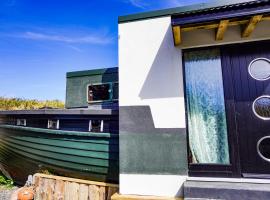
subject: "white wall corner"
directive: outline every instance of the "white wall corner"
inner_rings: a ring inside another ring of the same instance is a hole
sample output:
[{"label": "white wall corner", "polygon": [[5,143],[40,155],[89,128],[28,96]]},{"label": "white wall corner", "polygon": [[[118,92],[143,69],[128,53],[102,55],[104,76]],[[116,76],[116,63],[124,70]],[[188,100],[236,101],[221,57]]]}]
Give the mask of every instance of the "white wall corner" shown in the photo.
[{"label": "white wall corner", "polygon": [[151,175],[131,174],[120,174],[120,194],[125,195],[138,195],[153,196],[176,197],[183,197],[183,184],[186,180],[188,176],[180,175]]}]

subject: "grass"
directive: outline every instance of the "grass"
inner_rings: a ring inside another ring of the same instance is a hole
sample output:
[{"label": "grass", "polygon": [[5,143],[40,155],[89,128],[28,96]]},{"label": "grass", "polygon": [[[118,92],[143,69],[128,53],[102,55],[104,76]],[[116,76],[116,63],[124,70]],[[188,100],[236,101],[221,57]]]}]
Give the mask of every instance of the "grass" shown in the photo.
[{"label": "grass", "polygon": [[0,110],[23,110],[34,109],[38,109],[47,107],[54,108],[64,108],[64,106],[65,106],[63,102],[59,100],[49,100],[43,101],[35,100],[31,100],[19,98],[10,98],[0,97]]},{"label": "grass", "polygon": [[5,188],[9,189],[13,188],[14,184],[13,181],[7,178],[2,174],[0,174],[0,186],[1,188]]}]

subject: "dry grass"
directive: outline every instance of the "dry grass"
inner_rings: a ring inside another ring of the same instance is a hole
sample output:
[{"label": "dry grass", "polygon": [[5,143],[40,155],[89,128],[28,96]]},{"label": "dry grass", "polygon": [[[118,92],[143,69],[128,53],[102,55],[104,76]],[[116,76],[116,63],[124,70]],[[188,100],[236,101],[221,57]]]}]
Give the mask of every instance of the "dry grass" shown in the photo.
[{"label": "dry grass", "polygon": [[62,101],[56,100],[48,100],[44,101],[34,100],[30,100],[18,98],[10,98],[0,97],[0,110],[23,110],[34,109],[38,109],[46,107],[55,108],[64,108],[64,104]]}]

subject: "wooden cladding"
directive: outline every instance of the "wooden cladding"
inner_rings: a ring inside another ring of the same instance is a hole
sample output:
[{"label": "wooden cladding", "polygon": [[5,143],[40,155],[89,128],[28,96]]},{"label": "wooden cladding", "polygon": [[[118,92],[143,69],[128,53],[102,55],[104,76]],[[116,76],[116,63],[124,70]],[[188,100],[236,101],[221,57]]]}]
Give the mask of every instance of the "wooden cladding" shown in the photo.
[{"label": "wooden cladding", "polygon": [[249,37],[255,28],[258,22],[260,22],[263,16],[261,15],[255,15],[257,16],[253,16],[250,20],[248,24],[246,26],[242,34],[242,37]]},{"label": "wooden cladding", "polygon": [[223,40],[224,37],[227,29],[229,26],[233,26],[240,25],[244,27],[243,30],[241,37],[249,37],[255,29],[257,24],[261,21],[263,21],[270,20],[270,16],[256,15],[251,17],[249,18],[251,19],[225,19],[211,23],[203,24],[195,24],[183,26],[180,27],[179,25],[175,26],[172,27],[173,31],[174,41],[175,46],[176,46],[180,45],[183,39],[181,37],[181,33],[184,32],[192,31],[200,29],[216,29],[215,39],[218,41]]},{"label": "wooden cladding", "polygon": [[216,40],[223,40],[223,39],[225,32],[227,29],[229,22],[229,20],[221,20],[218,27],[216,34]]},{"label": "wooden cladding", "polygon": [[174,42],[175,46],[182,44],[181,43],[181,30],[180,26],[174,26],[173,28]]},{"label": "wooden cladding", "polygon": [[50,200],[79,200],[110,200],[113,194],[117,193],[119,189],[118,185],[84,180],[71,178],[57,176],[41,174],[35,174],[34,179],[34,183],[35,187],[34,187],[36,195],[35,196],[35,200],[45,200],[43,199]]}]

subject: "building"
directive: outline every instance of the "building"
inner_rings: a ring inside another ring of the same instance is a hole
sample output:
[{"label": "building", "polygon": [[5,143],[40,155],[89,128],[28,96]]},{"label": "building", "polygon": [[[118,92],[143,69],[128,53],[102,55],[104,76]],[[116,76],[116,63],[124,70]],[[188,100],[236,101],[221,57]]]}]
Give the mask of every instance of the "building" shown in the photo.
[{"label": "building", "polygon": [[[270,20],[270,1],[266,0],[248,2],[239,0],[233,1],[220,1],[158,11],[143,13],[119,17],[119,56],[120,156],[120,195],[147,195],[177,197],[183,196],[183,185],[197,181],[198,185],[209,185],[211,181],[223,182],[237,188],[237,183],[269,183],[270,165],[270,110]],[[190,195],[190,198],[198,197]]]}]

